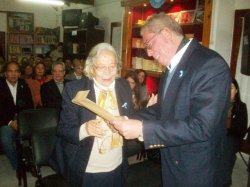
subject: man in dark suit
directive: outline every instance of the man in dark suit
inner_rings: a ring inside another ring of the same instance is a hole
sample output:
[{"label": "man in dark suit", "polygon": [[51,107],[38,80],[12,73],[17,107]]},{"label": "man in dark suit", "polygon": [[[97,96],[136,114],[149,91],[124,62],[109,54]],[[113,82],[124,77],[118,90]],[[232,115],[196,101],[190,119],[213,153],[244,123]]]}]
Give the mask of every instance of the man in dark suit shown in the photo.
[{"label": "man in dark suit", "polygon": [[26,109],[33,107],[31,93],[29,88],[23,79],[19,79],[20,75],[20,69],[18,63],[14,62],[11,62],[5,65],[5,78],[1,78],[0,83],[0,91],[1,89],[0,96],[0,144],[2,149],[4,153],[10,161],[11,165],[12,165],[13,169],[17,169],[17,163],[16,152],[14,146],[15,139],[16,135],[17,125],[17,116],[20,111]]},{"label": "man in dark suit", "polygon": [[168,69],[162,76],[159,89],[158,102],[154,105],[140,112],[137,116],[137,120],[132,120],[117,119],[111,122],[127,139],[139,138],[144,141],[145,149],[161,148],[162,179],[164,187],[216,187],[217,167],[220,160],[223,139],[226,131],[226,118],[229,106],[230,88],[230,72],[228,66],[221,56],[214,51],[204,47],[195,39],[188,39],[183,36],[182,30],[178,23],[173,20],[163,12],[152,16],[142,27],[141,32],[146,50],[148,55],[152,57]]},{"label": "man in dark suit", "polygon": [[63,62],[56,62],[52,64],[52,80],[49,81],[45,83],[41,86],[41,96],[43,107],[52,108],[56,108],[59,112],[61,108],[62,96],[63,95],[61,95],[66,82],[64,79],[65,71],[65,66]]}]

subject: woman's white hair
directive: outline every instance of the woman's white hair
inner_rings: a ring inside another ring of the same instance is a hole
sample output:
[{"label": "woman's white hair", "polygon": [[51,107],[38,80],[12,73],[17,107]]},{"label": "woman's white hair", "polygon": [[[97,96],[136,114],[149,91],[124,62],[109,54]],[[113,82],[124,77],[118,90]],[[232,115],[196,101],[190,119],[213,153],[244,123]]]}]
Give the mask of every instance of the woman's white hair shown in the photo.
[{"label": "woman's white hair", "polygon": [[115,58],[115,62],[116,62],[118,66],[118,57],[117,53],[112,45],[108,43],[100,43],[96,45],[91,49],[91,50],[86,60],[84,70],[84,74],[91,79],[93,78],[95,74],[94,69],[94,65],[96,65],[96,58],[100,55],[103,50],[109,51],[113,53]]}]

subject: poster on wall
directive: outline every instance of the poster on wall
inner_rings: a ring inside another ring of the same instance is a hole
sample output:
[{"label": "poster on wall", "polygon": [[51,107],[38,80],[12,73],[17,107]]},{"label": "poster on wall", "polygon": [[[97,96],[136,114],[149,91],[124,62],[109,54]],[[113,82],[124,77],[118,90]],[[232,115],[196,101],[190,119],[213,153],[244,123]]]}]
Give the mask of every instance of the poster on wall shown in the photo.
[{"label": "poster on wall", "polygon": [[7,22],[8,32],[33,32],[34,30],[34,14],[32,13],[14,12],[8,12],[7,18]]}]

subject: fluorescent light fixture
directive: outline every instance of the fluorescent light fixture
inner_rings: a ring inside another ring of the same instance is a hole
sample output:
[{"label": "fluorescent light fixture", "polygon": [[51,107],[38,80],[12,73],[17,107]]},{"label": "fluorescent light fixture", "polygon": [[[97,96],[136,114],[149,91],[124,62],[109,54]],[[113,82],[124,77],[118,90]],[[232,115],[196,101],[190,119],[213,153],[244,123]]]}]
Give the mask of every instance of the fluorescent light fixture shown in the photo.
[{"label": "fluorescent light fixture", "polygon": [[29,2],[43,4],[48,4],[53,5],[60,6],[64,5],[64,2],[60,0],[18,0],[24,2]]}]

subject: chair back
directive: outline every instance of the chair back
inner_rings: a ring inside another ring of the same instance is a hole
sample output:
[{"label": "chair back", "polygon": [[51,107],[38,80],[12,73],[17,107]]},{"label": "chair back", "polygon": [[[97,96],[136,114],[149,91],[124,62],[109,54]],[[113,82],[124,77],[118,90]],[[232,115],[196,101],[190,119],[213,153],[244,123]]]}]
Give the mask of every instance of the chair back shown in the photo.
[{"label": "chair back", "polygon": [[41,131],[38,131],[32,134],[32,138],[31,139],[33,154],[34,164],[39,167],[43,166],[47,166],[49,165],[48,162],[53,151],[55,146],[56,140],[56,127],[50,127],[52,128],[48,128]]},{"label": "chair back", "polygon": [[25,110],[20,112],[18,116],[18,134],[22,139],[26,139],[30,138],[32,132],[37,131],[48,128],[55,127],[57,126],[59,117],[58,112],[56,109],[48,108],[43,108],[39,109],[31,109]]}]

